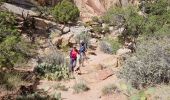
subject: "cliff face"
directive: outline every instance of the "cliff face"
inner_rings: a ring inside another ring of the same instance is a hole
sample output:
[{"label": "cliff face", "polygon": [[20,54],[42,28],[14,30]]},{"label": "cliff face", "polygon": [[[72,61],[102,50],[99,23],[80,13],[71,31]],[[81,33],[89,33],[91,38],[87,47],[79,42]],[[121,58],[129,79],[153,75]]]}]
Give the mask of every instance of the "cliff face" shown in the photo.
[{"label": "cliff face", "polygon": [[99,16],[103,14],[105,12],[112,6],[122,6],[122,7],[126,6],[131,3],[136,5],[138,2],[138,0],[74,0],[75,3],[78,7],[81,13],[81,17],[84,21],[88,20],[93,16]]},{"label": "cliff face", "polygon": [[[76,5],[79,9],[81,13],[80,12],[81,18],[83,21],[87,21],[91,19],[92,16],[100,16],[105,12],[112,6],[122,6],[122,7],[126,6],[131,3],[131,4],[135,4],[135,5],[137,4],[139,0],[72,0]],[[39,4],[43,6],[44,5],[50,5],[54,6],[56,4],[60,1],[62,0],[8,0],[19,4],[26,4],[30,3],[34,4],[39,5]]]}]

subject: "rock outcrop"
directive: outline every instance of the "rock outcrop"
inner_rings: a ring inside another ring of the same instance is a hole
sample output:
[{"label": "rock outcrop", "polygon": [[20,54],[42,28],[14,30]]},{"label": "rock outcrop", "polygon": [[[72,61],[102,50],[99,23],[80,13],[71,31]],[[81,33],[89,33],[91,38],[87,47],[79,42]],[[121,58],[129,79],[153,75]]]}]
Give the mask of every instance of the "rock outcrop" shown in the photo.
[{"label": "rock outcrop", "polygon": [[87,21],[91,19],[91,17],[95,16],[99,16],[101,15],[105,12],[112,6],[122,6],[122,7],[126,6],[130,3],[137,5],[135,4],[137,4],[139,0],[74,0],[75,3],[79,9],[81,13],[81,18],[82,16],[83,21]]}]

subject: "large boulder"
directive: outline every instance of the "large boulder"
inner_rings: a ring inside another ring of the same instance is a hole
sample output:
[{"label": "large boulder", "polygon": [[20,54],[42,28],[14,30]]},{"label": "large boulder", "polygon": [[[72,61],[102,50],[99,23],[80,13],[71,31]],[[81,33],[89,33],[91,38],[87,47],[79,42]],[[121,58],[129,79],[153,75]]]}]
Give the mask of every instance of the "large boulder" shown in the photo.
[{"label": "large boulder", "polygon": [[98,42],[97,44],[98,40],[94,38],[90,39],[89,43],[90,41],[89,47],[90,49],[95,50],[97,48]]},{"label": "large boulder", "polygon": [[118,50],[116,54],[120,56],[123,55],[130,53],[131,53],[131,50],[130,49],[122,48]]},{"label": "large boulder", "polygon": [[53,45],[58,46],[56,47],[60,48],[61,44],[62,46],[63,38],[61,37],[57,37],[53,39],[52,40]]}]

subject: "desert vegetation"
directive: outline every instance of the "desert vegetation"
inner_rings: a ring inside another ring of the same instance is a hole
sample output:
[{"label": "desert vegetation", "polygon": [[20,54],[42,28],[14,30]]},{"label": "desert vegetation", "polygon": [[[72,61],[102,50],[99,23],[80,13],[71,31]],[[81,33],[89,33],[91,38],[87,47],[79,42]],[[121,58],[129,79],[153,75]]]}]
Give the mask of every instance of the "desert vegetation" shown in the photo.
[{"label": "desert vegetation", "polygon": [[[57,1],[53,0],[23,0],[21,4],[14,0],[0,0],[0,100],[64,100],[62,99],[71,100],[75,99],[90,100],[90,99],[97,100],[115,98],[115,100],[169,100],[170,76],[170,4],[169,0],[136,0],[137,4],[130,3],[125,6],[124,4],[116,4],[112,6],[105,11],[98,13],[97,5],[93,4],[93,1],[86,2],[86,6],[80,5],[79,4],[84,2],[78,2],[75,0],[61,0]],[[72,47],[77,48],[77,51],[76,66],[73,71],[70,70],[71,62],[71,55]],[[83,60],[81,62],[80,47],[82,40],[86,48]],[[86,12],[81,8],[87,8],[96,8],[96,11],[90,11]],[[84,65],[80,65],[84,59]]]}]

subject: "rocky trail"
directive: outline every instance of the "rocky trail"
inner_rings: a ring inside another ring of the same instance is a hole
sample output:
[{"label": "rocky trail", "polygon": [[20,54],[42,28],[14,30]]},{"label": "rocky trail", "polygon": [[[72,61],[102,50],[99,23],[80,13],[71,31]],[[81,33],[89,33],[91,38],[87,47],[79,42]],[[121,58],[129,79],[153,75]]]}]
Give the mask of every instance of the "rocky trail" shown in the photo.
[{"label": "rocky trail", "polygon": [[[65,100],[105,100],[113,100],[114,97],[114,100],[126,100],[126,96],[121,94],[115,94],[111,96],[102,96],[102,88],[110,84],[118,84],[119,81],[117,77],[116,76],[116,71],[120,68],[116,67],[117,61],[116,56],[103,53],[98,49],[95,51],[88,51],[90,52],[94,52],[97,54],[95,55],[91,55],[88,53],[87,52],[87,56],[89,59],[85,61],[85,66],[80,68],[82,74],[80,75],[79,75],[75,73],[74,76],[76,78],[65,81],[58,82],[54,81],[51,81],[41,80],[39,85],[38,88],[41,89],[47,90],[49,94],[53,94],[57,91],[57,92],[61,93],[61,97]],[[80,93],[78,94],[74,93],[73,89],[72,88],[75,83],[85,83],[90,89],[89,91]],[[56,90],[53,88],[55,84],[56,85],[60,83],[68,88],[68,91],[63,91]]]}]

